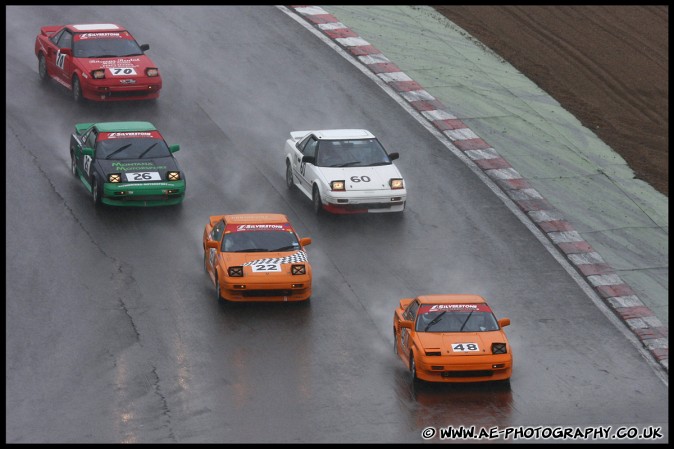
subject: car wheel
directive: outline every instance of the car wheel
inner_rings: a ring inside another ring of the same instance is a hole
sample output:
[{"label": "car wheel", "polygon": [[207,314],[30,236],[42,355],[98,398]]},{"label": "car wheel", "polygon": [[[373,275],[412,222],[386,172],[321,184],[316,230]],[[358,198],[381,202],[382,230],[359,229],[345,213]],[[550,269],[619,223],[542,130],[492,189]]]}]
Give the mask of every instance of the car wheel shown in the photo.
[{"label": "car wheel", "polygon": [[286,184],[288,189],[292,189],[294,185],[294,183],[292,169],[290,162],[286,161]]},{"label": "car wheel", "polygon": [[71,152],[71,171],[74,177],[77,177],[77,169],[76,160],[75,156],[73,152]]},{"label": "car wheel", "polygon": [[75,103],[82,103],[83,101],[81,85],[78,77],[76,75],[73,79],[72,84],[72,92],[73,98]]},{"label": "car wheel", "polygon": [[215,283],[216,299],[218,302],[222,302],[219,280],[218,281],[217,273],[215,276]]},{"label": "car wheel", "polygon": [[48,78],[47,68],[46,64],[46,60],[43,54],[39,54],[38,68],[38,72],[39,78],[42,82],[46,82]]},{"label": "car wheel", "polygon": [[100,190],[99,189],[97,177],[94,176],[92,180],[92,194],[94,205],[97,206],[101,204]]},{"label": "car wheel", "polygon": [[314,186],[312,194],[313,209],[315,214],[318,215],[320,214],[323,208],[321,199],[318,187]]},{"label": "car wheel", "polygon": [[393,333],[394,353],[394,354],[398,354],[397,340],[397,336],[395,328],[394,327]]},{"label": "car wheel", "polygon": [[412,353],[410,353],[410,360],[409,364],[410,374],[410,378],[413,384],[417,384],[419,380],[417,376],[416,368],[416,364]]}]

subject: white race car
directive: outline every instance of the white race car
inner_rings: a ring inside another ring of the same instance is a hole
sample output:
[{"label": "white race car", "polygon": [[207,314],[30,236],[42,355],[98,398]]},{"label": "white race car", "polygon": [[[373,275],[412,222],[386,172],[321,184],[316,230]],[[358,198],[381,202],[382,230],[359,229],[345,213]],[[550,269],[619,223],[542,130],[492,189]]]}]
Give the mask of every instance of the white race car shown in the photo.
[{"label": "white race car", "polygon": [[286,183],[289,190],[295,186],[305,195],[313,201],[313,208],[317,214],[324,210],[338,214],[400,212],[405,209],[406,191],[404,181],[399,171],[392,161],[400,157],[398,152],[388,154],[375,136],[367,130],[359,129],[335,129],[333,130],[293,131],[285,144],[286,174]]}]

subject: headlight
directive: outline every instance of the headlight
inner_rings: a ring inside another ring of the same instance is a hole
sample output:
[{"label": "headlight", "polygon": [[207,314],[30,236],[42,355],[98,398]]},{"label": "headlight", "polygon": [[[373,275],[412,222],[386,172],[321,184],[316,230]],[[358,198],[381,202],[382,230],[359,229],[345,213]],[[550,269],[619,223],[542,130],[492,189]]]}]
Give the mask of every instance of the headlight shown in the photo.
[{"label": "headlight", "polygon": [[228,268],[228,275],[231,277],[243,277],[243,266],[233,266]]},{"label": "headlight", "polygon": [[507,352],[507,347],[506,343],[492,343],[492,354],[506,354]]},{"label": "headlight", "polygon": [[180,172],[178,171],[168,171],[167,174],[167,180],[172,181],[177,181],[181,179]]},{"label": "headlight", "polygon": [[105,77],[105,70],[103,69],[99,69],[91,72],[92,78],[97,79],[104,79]]},{"label": "headlight", "polygon": [[345,181],[341,180],[336,180],[338,181],[332,181],[330,182],[331,190],[336,191],[344,191],[345,189]]},{"label": "headlight", "polygon": [[155,77],[159,76],[159,72],[157,68],[147,68],[145,72],[147,77]]},{"label": "headlight", "polygon": [[121,173],[113,173],[108,175],[108,182],[113,183],[120,183],[121,181]]},{"label": "headlight", "polygon": [[401,178],[393,178],[389,180],[390,188],[393,189],[403,189],[404,187],[403,179]]},{"label": "headlight", "polygon": [[302,275],[306,274],[306,269],[305,265],[292,265],[291,270],[291,274],[294,275]]}]

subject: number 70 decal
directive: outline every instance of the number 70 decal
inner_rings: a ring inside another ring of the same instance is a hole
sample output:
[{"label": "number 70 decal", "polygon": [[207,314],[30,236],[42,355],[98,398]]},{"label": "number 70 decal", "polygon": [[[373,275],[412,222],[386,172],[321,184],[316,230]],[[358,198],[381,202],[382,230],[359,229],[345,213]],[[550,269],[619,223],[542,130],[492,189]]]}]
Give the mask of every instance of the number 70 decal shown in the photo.
[{"label": "number 70 decal", "polygon": [[474,352],[479,351],[479,346],[475,343],[455,343],[451,345],[454,352]]},{"label": "number 70 decal", "polygon": [[134,68],[110,68],[111,74],[114,76],[123,76],[136,75],[136,72]]}]

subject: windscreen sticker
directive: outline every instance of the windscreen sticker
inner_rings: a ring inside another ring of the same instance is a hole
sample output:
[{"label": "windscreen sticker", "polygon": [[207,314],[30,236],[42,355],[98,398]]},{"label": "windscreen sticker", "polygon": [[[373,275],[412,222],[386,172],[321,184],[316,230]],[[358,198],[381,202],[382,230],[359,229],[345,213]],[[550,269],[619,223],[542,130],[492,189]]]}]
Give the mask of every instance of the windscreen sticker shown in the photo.
[{"label": "windscreen sticker", "polygon": [[432,305],[428,304],[424,304],[420,306],[419,311],[420,314],[425,313],[439,312],[443,311],[454,312],[468,312],[473,311],[488,312],[492,312],[489,306],[485,304],[434,304]]},{"label": "windscreen sticker", "polygon": [[161,134],[157,131],[130,131],[128,132],[101,132],[97,137],[97,141],[106,140],[120,139],[125,138],[147,138],[162,139]]},{"label": "windscreen sticker", "polygon": [[126,31],[119,32],[109,31],[101,31],[97,32],[77,33],[74,36],[74,41],[88,40],[103,39],[120,39],[133,40],[132,36]]},{"label": "windscreen sticker", "polygon": [[292,229],[288,223],[283,223],[279,224],[228,224],[225,229],[225,232],[238,232],[261,231],[283,231],[292,232]]},{"label": "windscreen sticker", "polygon": [[[307,256],[305,252],[301,250],[291,255],[279,258],[269,258],[259,259],[252,261],[244,263],[243,266],[256,265],[279,265],[279,270],[259,270],[262,271],[280,271],[280,264],[288,264],[306,262],[307,260]],[[257,271],[254,267],[252,271]]]}]

